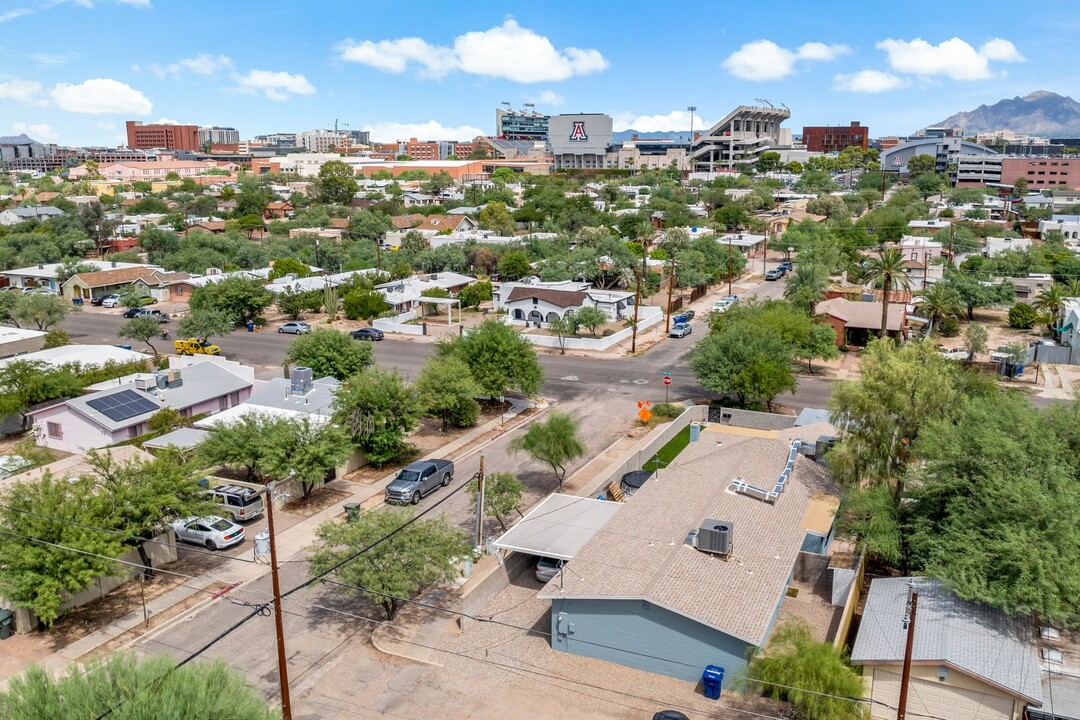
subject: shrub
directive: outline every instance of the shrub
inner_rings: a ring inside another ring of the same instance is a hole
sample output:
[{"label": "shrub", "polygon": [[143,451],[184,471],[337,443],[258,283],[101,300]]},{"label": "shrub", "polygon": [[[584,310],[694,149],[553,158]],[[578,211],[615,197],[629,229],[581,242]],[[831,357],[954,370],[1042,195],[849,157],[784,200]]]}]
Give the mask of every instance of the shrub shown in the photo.
[{"label": "shrub", "polygon": [[1034,307],[1026,303],[1016,303],[1010,309],[1008,315],[1008,323],[1010,327],[1021,329],[1031,329],[1037,323],[1038,314]]},{"label": "shrub", "polygon": [[656,417],[669,420],[678,417],[685,409],[670,403],[658,403],[652,407],[652,414]]},{"label": "shrub", "polygon": [[44,349],[49,349],[69,345],[70,341],[68,333],[62,329],[58,328],[52,328],[47,333],[44,339]]},{"label": "shrub", "polygon": [[960,325],[958,319],[954,316],[948,316],[943,319],[939,326],[939,332],[944,337],[955,337],[959,335],[960,329]]},{"label": "shrub", "polygon": [[847,353],[850,351],[850,347],[845,344],[838,347],[838,351],[841,353]]}]

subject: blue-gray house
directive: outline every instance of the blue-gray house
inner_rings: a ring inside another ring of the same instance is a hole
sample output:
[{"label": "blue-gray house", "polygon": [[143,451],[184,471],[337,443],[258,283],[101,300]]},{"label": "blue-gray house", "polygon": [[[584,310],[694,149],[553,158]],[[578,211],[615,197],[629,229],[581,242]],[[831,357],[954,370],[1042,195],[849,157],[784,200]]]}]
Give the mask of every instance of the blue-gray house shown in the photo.
[{"label": "blue-gray house", "polygon": [[766,644],[798,565],[816,564],[824,572],[838,498],[828,470],[802,454],[797,440],[720,434],[711,425],[666,468],[643,485],[569,563],[563,573],[544,588],[538,597],[551,600],[552,648],[696,682],[707,664],[724,667],[728,677],[743,672],[749,652]]}]

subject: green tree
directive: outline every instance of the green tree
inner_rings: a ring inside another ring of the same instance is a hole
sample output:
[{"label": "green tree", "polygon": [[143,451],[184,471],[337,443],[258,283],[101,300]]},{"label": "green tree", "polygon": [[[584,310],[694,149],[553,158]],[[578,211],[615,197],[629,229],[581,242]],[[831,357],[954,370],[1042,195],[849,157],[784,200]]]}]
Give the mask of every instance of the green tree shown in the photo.
[{"label": "green tree", "polygon": [[279,479],[294,477],[301,485],[302,497],[307,498],[316,487],[320,486],[333,471],[350,457],[352,450],[348,433],[338,425],[308,416],[296,419],[284,419],[276,421],[282,426],[275,431],[262,434],[267,447],[264,463],[267,474]]},{"label": "green tree", "polygon": [[542,385],[543,371],[532,345],[511,327],[497,320],[484,321],[463,336],[439,346],[439,353],[452,355],[464,361],[484,392],[493,397],[501,397],[511,392],[518,392],[528,396],[536,394]]},{"label": "green tree", "polygon": [[335,403],[335,421],[347,429],[355,445],[362,450],[373,465],[380,466],[400,459],[413,452],[414,448],[406,442],[407,434],[417,427],[424,408],[415,388],[396,372],[373,367],[349,378],[338,391]]},{"label": "green tree", "polygon": [[516,250],[512,250],[503,254],[498,264],[498,268],[500,277],[505,280],[515,280],[532,274],[533,270],[527,254],[522,251]]},{"label": "green tree", "polygon": [[964,334],[965,348],[968,353],[968,361],[974,361],[978,355],[985,352],[988,348],[988,333],[985,327],[979,324],[971,323],[965,330]]},{"label": "green tree", "polygon": [[278,419],[257,413],[245,415],[233,423],[220,423],[212,426],[203,442],[197,448],[198,459],[203,466],[212,467],[220,466],[245,470],[244,481],[260,484],[270,473],[270,469],[274,461],[275,447],[287,443],[289,438],[278,438],[277,434],[285,432],[286,425]]},{"label": "green tree", "polygon": [[119,337],[145,343],[155,355],[159,354],[155,346],[151,343],[151,339],[159,337],[162,331],[161,326],[157,319],[153,317],[137,317],[124,322],[117,331]]},{"label": "green tree", "polygon": [[879,337],[887,337],[888,310],[893,292],[900,289],[909,290],[911,286],[911,281],[905,270],[905,261],[902,251],[898,248],[888,248],[882,250],[867,262],[864,272],[864,279],[882,289],[882,317]]},{"label": "green tree", "polygon": [[936,169],[936,156],[929,154],[916,154],[907,163],[907,169],[910,177],[915,178],[926,173],[933,173]]},{"label": "green tree", "polygon": [[574,335],[578,329],[578,324],[573,311],[568,311],[563,315],[558,317],[553,321],[547,323],[548,330],[555,334],[559,342],[560,354],[565,354],[565,344],[568,337]]},{"label": "green tree", "polygon": [[57,367],[42,362],[15,359],[7,364],[0,375],[0,417],[15,413],[22,413],[31,405],[57,399],[79,396],[83,392],[84,382],[78,375],[73,367],[68,365]]},{"label": "green tree", "polygon": [[12,313],[21,295],[15,292],[7,291],[9,292],[0,292],[0,323],[7,323],[19,328],[19,322],[13,317]]},{"label": "green tree", "polygon": [[1032,329],[1040,317],[1037,310],[1029,304],[1024,302],[1016,302],[1010,309],[1008,313],[1008,323],[1010,327],[1018,329]]},{"label": "green tree", "polygon": [[699,341],[690,354],[690,365],[703,387],[722,395],[734,393],[742,405],[749,399],[762,399],[769,405],[776,396],[786,390],[795,391],[795,379],[790,367],[794,354],[793,345],[774,332],[765,332],[749,323],[733,322],[724,324],[719,331],[711,332]]},{"label": "green tree", "polygon": [[598,308],[590,306],[586,306],[579,309],[574,312],[574,316],[577,324],[588,329],[594,337],[598,329],[610,322],[609,318],[603,311]]},{"label": "green tree", "polygon": [[974,320],[974,309],[982,307],[991,307],[1009,305],[1015,297],[1015,288],[1011,282],[992,284],[973,275],[963,272],[948,272],[943,284],[956,291],[966,311],[967,320]]},{"label": "green tree", "polygon": [[765,173],[778,170],[783,166],[780,153],[773,151],[766,151],[760,155],[755,163],[756,168],[759,173]]},{"label": "green tree", "polygon": [[229,335],[235,328],[236,324],[234,319],[226,311],[210,308],[204,309],[194,309],[179,321],[177,328],[178,335],[183,338],[194,338],[206,343],[211,337],[223,337]]},{"label": "green tree", "polygon": [[138,658],[133,654],[120,653],[93,660],[89,664],[72,663],[64,674],[59,675],[39,666],[34,666],[10,681],[8,688],[0,693],[0,717],[11,718],[41,717],[45,708],[50,720],[81,720],[107,715],[113,720],[141,720],[147,718],[181,717],[185,718],[214,717],[236,720],[273,720],[280,715],[269,707],[264,697],[224,661],[204,661],[178,667],[175,658],[162,655]]},{"label": "green tree", "polygon": [[420,373],[416,383],[416,390],[426,413],[431,416],[442,420],[444,433],[452,423],[456,427],[469,427],[476,424],[480,414],[480,406],[476,399],[483,391],[473,378],[467,365],[456,357],[442,357],[434,356],[429,359]]},{"label": "green tree", "polygon": [[525,433],[516,436],[510,443],[510,449],[516,452],[524,450],[534,459],[550,466],[558,480],[561,491],[565,478],[568,465],[585,454],[587,448],[580,436],[578,421],[568,414],[560,411],[551,411],[546,420],[532,422]]},{"label": "green tree", "polygon": [[502,184],[513,182],[517,175],[510,167],[497,167],[492,173],[490,177],[492,181]]},{"label": "green tree", "polygon": [[[484,485],[484,515],[494,517],[499,523],[504,533],[507,529],[504,518],[512,512],[517,511],[521,504],[524,490],[524,484],[510,472],[494,472],[486,475]],[[473,512],[476,508],[478,491],[478,479],[473,479],[470,484]]]},{"label": "green tree", "polygon": [[63,320],[69,312],[81,310],[64,299],[54,295],[42,293],[31,293],[22,295],[16,299],[10,311],[10,316],[21,326],[28,326],[32,324],[39,330],[46,331]]},{"label": "green tree", "polygon": [[225,313],[235,325],[240,325],[256,319],[273,300],[273,294],[264,288],[265,283],[259,279],[233,276],[194,290],[189,301],[189,307],[192,312],[204,310],[217,310]]},{"label": "green tree", "polygon": [[282,292],[276,294],[275,304],[279,311],[292,320],[298,320],[302,314],[304,310],[310,309],[313,305],[317,308],[322,306],[322,292],[318,290],[306,291],[299,291],[287,286]]},{"label": "green tree", "polygon": [[371,320],[379,317],[388,311],[390,307],[386,302],[382,294],[376,291],[368,289],[357,289],[346,294],[342,302],[345,317],[350,320]]},{"label": "green tree", "polygon": [[467,308],[472,307],[478,307],[481,303],[492,301],[493,289],[491,282],[487,281],[477,281],[463,288],[458,294],[458,298],[461,302],[463,307]]},{"label": "green tree", "polygon": [[[122,555],[121,537],[94,529],[97,522],[105,513],[102,497],[94,493],[91,480],[82,478],[71,481],[46,473],[42,478],[14,483],[3,493],[0,508],[0,580],[0,593],[15,606],[28,609],[49,626],[58,618],[65,594],[74,595],[91,585],[94,581],[117,571],[119,566],[109,559]],[[72,552],[61,548],[76,548],[83,553]],[[0,717],[5,707],[0,700]]]},{"label": "green tree", "polygon": [[311,275],[311,270],[308,265],[294,258],[288,257],[285,257],[272,260],[272,269],[268,277],[270,281],[292,274],[298,277],[307,277]]},{"label": "green tree", "polygon": [[1044,312],[1056,319],[1060,312],[1063,302],[1068,296],[1068,286],[1063,283],[1055,283],[1049,287],[1045,288],[1039,292],[1033,303],[1034,308]]},{"label": "green tree", "polygon": [[832,360],[839,356],[839,352],[836,346],[836,337],[834,328],[830,325],[823,322],[816,322],[811,324],[804,343],[796,347],[796,357],[807,360],[807,368],[809,372],[813,372],[812,363],[813,359]]},{"label": "green tree", "polygon": [[817,641],[810,626],[803,621],[787,621],[774,632],[764,652],[753,655],[747,670],[747,681],[750,686],[770,697],[790,702],[800,718],[807,720],[858,720],[867,716],[862,698],[865,692],[862,677],[847,663],[847,658],[830,643]]},{"label": "green tree", "polygon": [[319,200],[326,204],[350,204],[358,189],[358,186],[353,169],[343,161],[334,160],[324,163],[320,168],[315,185]]},{"label": "green tree", "polygon": [[299,335],[286,351],[285,362],[290,365],[311,368],[316,378],[328,376],[343,381],[360,373],[374,364],[371,344],[358,342],[343,332],[328,328],[320,328],[306,334]]},{"label": "green tree", "polygon": [[307,562],[313,578],[333,569],[338,579],[351,587],[353,593],[368,598],[382,606],[388,620],[393,620],[400,608],[420,591],[436,582],[453,578],[459,572],[458,561],[470,552],[470,542],[462,531],[450,525],[444,517],[413,521],[411,510],[396,508],[383,508],[364,512],[357,521],[343,523],[335,521],[326,522],[317,529],[317,542]]},{"label": "green tree", "polygon": [[491,201],[478,213],[478,221],[481,227],[494,231],[499,235],[506,236],[514,236],[515,222],[505,204],[497,201]]},{"label": "green tree", "polygon": [[43,345],[43,349],[50,349],[65,346],[71,344],[69,334],[61,328],[54,327],[45,334]]},{"label": "green tree", "polygon": [[954,317],[964,311],[964,304],[958,292],[944,283],[936,283],[922,293],[921,298],[917,303],[917,307],[922,315],[933,322],[936,328],[949,317]]},{"label": "green tree", "polygon": [[798,307],[810,313],[816,304],[823,299],[829,284],[829,274],[827,268],[817,263],[800,264],[788,280],[784,289],[784,297]]}]

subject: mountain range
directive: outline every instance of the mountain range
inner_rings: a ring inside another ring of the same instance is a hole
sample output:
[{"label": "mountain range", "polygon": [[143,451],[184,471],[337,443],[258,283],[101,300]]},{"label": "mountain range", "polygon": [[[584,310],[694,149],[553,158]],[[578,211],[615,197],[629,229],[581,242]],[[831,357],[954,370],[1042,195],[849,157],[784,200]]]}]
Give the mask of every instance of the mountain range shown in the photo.
[{"label": "mountain range", "polygon": [[1080,103],[1069,97],[1046,91],[1036,91],[1025,96],[1002,100],[992,105],[981,105],[974,110],[958,112],[933,126],[960,127],[968,137],[979,132],[1007,130],[1020,134],[1047,137],[1080,137]]}]

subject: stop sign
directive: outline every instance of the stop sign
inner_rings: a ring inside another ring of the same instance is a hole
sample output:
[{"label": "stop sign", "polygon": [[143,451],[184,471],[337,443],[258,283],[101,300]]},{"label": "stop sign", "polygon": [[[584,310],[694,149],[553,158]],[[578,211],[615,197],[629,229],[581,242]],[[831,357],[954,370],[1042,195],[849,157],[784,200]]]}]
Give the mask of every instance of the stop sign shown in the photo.
[{"label": "stop sign", "polygon": [[669,386],[670,385],[672,381],[670,376],[666,376],[663,378],[663,382],[665,386]]}]

